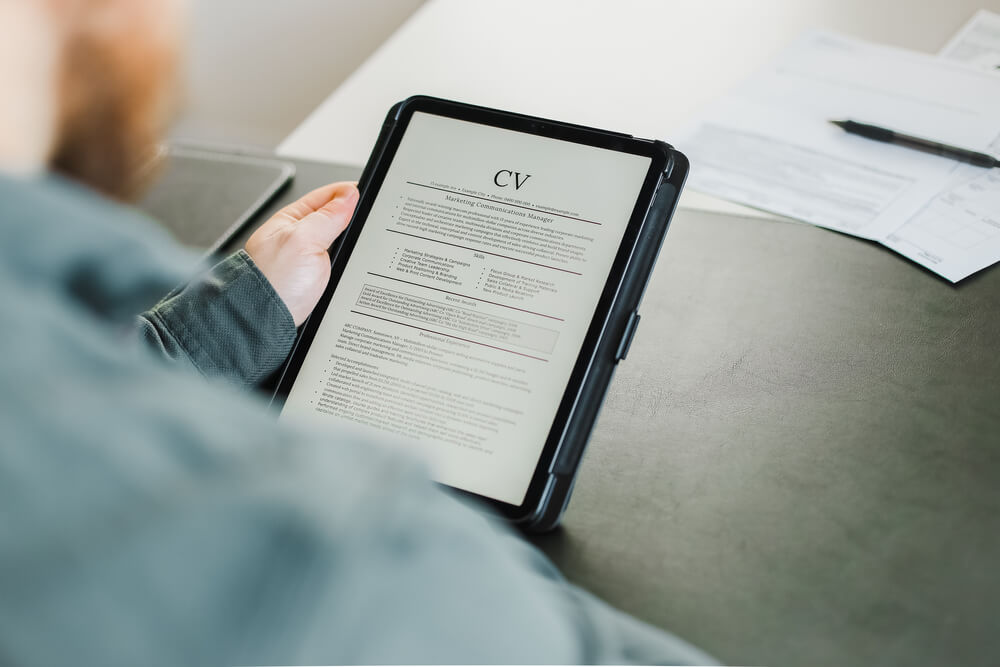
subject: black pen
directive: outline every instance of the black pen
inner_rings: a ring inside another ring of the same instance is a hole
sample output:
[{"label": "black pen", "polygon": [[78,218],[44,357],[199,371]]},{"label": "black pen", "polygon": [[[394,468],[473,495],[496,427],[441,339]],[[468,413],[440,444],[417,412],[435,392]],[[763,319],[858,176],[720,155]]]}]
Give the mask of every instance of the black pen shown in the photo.
[{"label": "black pen", "polygon": [[1000,161],[987,154],[948,145],[922,138],[904,134],[880,127],[848,120],[832,120],[831,123],[841,128],[846,132],[870,139],[897,145],[949,158],[981,167],[1000,167]]}]

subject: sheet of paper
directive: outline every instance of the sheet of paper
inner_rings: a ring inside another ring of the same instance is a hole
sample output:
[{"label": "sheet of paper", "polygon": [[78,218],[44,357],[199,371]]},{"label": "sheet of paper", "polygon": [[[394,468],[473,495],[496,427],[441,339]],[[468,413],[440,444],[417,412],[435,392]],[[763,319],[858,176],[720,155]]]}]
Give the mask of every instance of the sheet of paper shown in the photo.
[{"label": "sheet of paper", "polygon": [[744,98],[733,98],[705,113],[702,122],[690,135],[684,134],[678,145],[691,159],[693,167],[687,186],[702,192],[861,237],[877,239],[900,223],[886,225],[883,213],[893,209],[907,192],[946,179],[956,166],[933,156],[899,154],[899,148],[886,153],[884,146],[859,138],[845,136],[842,130],[820,119],[809,119]]},{"label": "sheet of paper", "polygon": [[[780,56],[777,61],[709,108],[696,122],[681,132],[676,145],[691,157],[693,166],[688,188],[882,243],[947,190],[966,181],[969,167],[950,160],[849,135],[826,121],[848,118],[892,128],[904,132],[978,150],[987,150],[1000,132],[1000,76],[933,56],[874,44],[828,32],[807,33]],[[928,247],[924,253],[903,253],[934,271],[940,263],[929,258],[956,253]]]},{"label": "sheet of paper", "polygon": [[[956,172],[953,183],[927,202],[913,217],[883,240],[884,245],[929,268],[951,281],[956,282],[997,262],[1000,258],[1000,169],[984,169],[971,166],[964,166]],[[1000,137],[997,138],[992,151],[1000,156]]]},{"label": "sheet of paper", "polygon": [[[1000,260],[1000,170],[985,170],[968,165],[957,170],[951,183],[923,204],[911,218],[883,241],[886,246],[924,265],[952,281],[956,282]],[[1000,15],[981,9],[942,49],[938,56],[1000,74]],[[1000,135],[985,151],[1000,156]]]},{"label": "sheet of paper", "polygon": [[1000,14],[982,9],[956,34],[940,52],[941,57],[958,61],[987,70],[1000,72]]}]

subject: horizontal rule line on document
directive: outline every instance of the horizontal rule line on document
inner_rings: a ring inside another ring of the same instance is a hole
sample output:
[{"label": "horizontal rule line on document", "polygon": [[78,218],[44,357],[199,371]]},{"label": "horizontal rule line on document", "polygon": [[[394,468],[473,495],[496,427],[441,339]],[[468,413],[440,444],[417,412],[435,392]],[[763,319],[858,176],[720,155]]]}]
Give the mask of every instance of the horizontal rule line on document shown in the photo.
[{"label": "horizontal rule line on document", "polygon": [[441,244],[490,255],[545,268],[581,276],[582,273],[570,270],[521,259],[484,250],[473,248],[431,238],[387,228],[386,231]]},{"label": "horizontal rule line on document", "polygon": [[565,321],[562,318],[541,313],[484,299],[442,289],[381,274],[369,271],[368,274],[379,277],[448,294],[506,308],[559,321]]},{"label": "horizontal rule line on document", "polygon": [[510,207],[523,209],[544,214],[600,226],[602,223],[577,217],[571,216],[550,211],[511,203],[491,198],[462,193],[434,186],[409,181],[405,181],[409,184],[416,186],[440,191],[457,196],[481,200]]},{"label": "horizontal rule line on document", "polygon": [[401,322],[359,311],[351,310],[351,313],[362,315],[375,319],[412,328],[429,333],[443,336],[462,341],[513,354],[548,363],[547,359],[479,342],[440,332]]}]

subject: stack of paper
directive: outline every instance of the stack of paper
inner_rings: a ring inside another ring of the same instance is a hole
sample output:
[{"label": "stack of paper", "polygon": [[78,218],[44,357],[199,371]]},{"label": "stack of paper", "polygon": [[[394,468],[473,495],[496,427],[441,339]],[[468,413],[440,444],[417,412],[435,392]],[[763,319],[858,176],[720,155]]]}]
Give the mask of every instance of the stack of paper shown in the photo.
[{"label": "stack of paper", "polygon": [[675,142],[693,161],[689,187],[701,192],[879,242],[955,282],[1000,260],[1000,169],[989,170],[847,134],[826,121],[849,119],[1000,156],[1000,74],[954,60],[878,45],[827,32],[815,32],[803,37],[770,66],[710,108],[696,123],[682,132]]}]

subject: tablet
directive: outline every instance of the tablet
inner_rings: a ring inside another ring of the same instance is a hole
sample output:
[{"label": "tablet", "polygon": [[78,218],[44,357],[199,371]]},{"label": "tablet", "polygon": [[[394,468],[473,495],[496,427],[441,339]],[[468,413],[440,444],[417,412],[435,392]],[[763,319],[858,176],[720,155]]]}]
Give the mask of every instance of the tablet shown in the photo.
[{"label": "tablet", "polygon": [[662,142],[427,97],[413,97],[392,107],[359,184],[361,195],[354,217],[332,254],[331,282],[302,331],[274,395],[282,419],[317,419],[357,425],[385,434],[424,458],[437,482],[488,502],[509,519],[536,531],[553,527],[565,508],[581,456],[616,364],[624,358],[639,320],[637,307],[688,169],[684,156]]},{"label": "tablet", "polygon": [[158,159],[161,172],[138,204],[141,209],[165,226],[182,245],[203,250],[206,255],[214,254],[245,226],[249,220],[289,183],[295,172],[294,164],[285,161],[220,152],[202,148],[172,145]]}]

